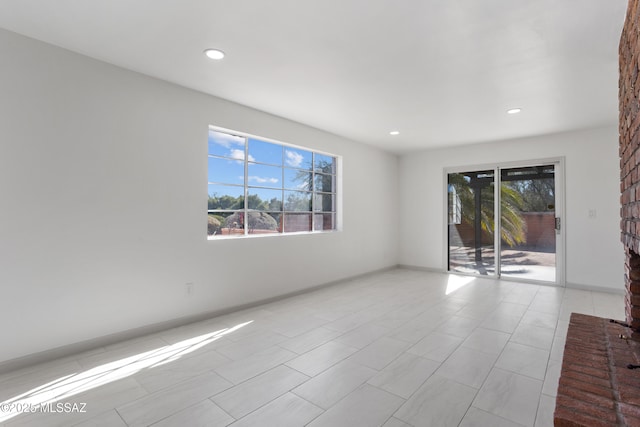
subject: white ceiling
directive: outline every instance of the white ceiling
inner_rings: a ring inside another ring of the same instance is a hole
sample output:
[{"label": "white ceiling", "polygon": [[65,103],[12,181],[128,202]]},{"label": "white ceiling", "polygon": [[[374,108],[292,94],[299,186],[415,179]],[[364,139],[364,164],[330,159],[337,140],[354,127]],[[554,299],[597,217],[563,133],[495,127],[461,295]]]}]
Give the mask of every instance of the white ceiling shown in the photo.
[{"label": "white ceiling", "polygon": [[[618,45],[627,4],[625,0],[163,0],[1,0],[0,5],[0,27],[57,45],[110,63],[278,115],[394,152],[528,136],[611,124],[617,121]],[[201,53],[208,47],[220,48],[228,54],[222,62],[211,61]],[[511,116],[504,112],[511,107],[522,107],[523,113]],[[389,130],[400,130],[400,136],[389,136]]]}]

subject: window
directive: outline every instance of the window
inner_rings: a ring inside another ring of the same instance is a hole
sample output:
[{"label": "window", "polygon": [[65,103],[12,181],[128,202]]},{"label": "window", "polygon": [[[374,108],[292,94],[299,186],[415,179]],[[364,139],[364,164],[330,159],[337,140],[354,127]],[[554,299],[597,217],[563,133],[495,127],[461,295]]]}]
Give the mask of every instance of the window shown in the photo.
[{"label": "window", "polygon": [[208,239],[250,235],[329,231],[336,230],[336,212],[337,198],[336,183],[337,157],[322,153],[247,136],[242,136],[210,128],[208,135]]}]

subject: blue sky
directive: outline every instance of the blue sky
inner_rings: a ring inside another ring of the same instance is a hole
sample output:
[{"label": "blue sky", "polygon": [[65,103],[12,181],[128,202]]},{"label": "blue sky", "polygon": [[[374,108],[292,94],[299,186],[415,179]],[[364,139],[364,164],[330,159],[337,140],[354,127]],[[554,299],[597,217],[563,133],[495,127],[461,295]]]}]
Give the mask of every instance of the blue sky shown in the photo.
[{"label": "blue sky", "polygon": [[[264,189],[250,189],[249,194],[258,194],[264,200],[269,200],[281,192],[274,189],[309,190],[308,179],[304,179],[304,172],[299,169],[311,171],[313,159],[312,152],[305,150],[280,145],[254,139],[248,137],[248,162],[257,162],[265,164],[249,163],[248,178],[248,186],[255,186],[273,188],[274,190]],[[242,187],[233,187],[244,185],[244,170],[245,138],[227,134],[210,129],[208,137],[208,154],[216,156],[220,156],[225,158],[208,157],[208,181],[229,185],[209,184],[209,195],[216,193],[220,195],[226,194],[235,197],[243,194]],[[322,162],[335,163],[333,157],[324,155],[316,154],[316,164]],[[283,165],[285,166],[283,179]]]}]

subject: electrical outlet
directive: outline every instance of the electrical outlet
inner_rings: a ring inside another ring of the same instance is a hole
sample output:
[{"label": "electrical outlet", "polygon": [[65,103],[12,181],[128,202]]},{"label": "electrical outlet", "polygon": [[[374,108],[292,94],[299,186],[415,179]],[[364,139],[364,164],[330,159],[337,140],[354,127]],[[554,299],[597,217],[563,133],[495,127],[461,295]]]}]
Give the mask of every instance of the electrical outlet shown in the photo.
[{"label": "electrical outlet", "polygon": [[589,209],[588,212],[588,217],[593,219],[597,217],[597,211],[594,209]]},{"label": "electrical outlet", "polygon": [[194,294],[195,290],[194,284],[193,282],[189,282],[185,284],[185,295],[190,296],[191,296]]}]

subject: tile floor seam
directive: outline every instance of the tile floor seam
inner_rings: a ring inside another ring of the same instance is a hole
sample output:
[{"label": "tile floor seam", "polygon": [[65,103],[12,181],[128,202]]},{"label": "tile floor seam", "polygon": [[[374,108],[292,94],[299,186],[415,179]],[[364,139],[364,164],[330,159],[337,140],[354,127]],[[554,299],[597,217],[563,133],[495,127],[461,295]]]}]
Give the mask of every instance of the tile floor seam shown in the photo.
[{"label": "tile floor seam", "polygon": [[[219,405],[214,401],[213,402],[213,397],[210,397],[206,399],[205,400],[210,402],[215,405],[223,412],[231,418],[235,420],[232,422],[235,422],[239,420],[225,410],[224,408]],[[231,422],[230,424],[232,424]],[[204,402],[204,399],[203,401]]]},{"label": "tile floor seam", "polygon": [[116,413],[120,420],[122,420],[123,424],[127,425],[125,426],[129,426],[129,425],[124,419],[120,413],[114,408],[113,407],[113,411]]},{"label": "tile floor seam", "polygon": [[[367,381],[363,382],[358,388],[365,384],[366,384],[379,390],[393,395],[405,401],[405,402],[409,400],[415,393],[415,392],[411,394],[412,395],[408,398],[403,397],[392,391],[389,391],[378,386],[370,383]],[[422,386],[426,380],[420,385]],[[417,391],[419,388],[415,390]],[[390,418],[394,416],[392,414],[392,416]]]},{"label": "tile floor seam", "polygon": [[[542,379],[534,377],[531,376],[520,372],[513,371],[507,368],[500,367],[496,367],[498,369],[515,374],[531,379],[538,381],[544,382],[544,378]],[[545,366],[545,373],[544,377],[546,378],[546,373],[548,369],[548,366],[549,358],[547,358],[547,363]],[[528,347],[535,348],[535,347],[528,346]],[[495,367],[495,363],[494,366]]]},{"label": "tile floor seam", "polygon": [[[239,418],[235,419],[236,418],[234,416],[235,421],[229,425],[232,425],[248,417],[252,414],[258,411],[268,405],[272,403],[276,400],[280,398],[288,393],[293,393],[295,396],[316,407],[322,411],[318,416],[325,412],[325,410],[324,409],[319,407],[313,403],[299,396],[291,391],[289,391],[284,393],[255,409]],[[308,422],[310,423],[312,420]]]},{"label": "tile floor seam", "polygon": [[[514,424],[520,427],[527,427],[507,418],[501,416],[476,407],[471,404],[468,409],[474,408],[480,411],[490,414],[495,417],[499,418],[502,420],[506,421],[506,422]],[[459,424],[460,425],[464,421],[464,417]],[[535,426],[535,421],[534,424]]]},{"label": "tile floor seam", "polygon": [[[274,370],[280,367],[288,368],[304,376],[309,377],[305,381],[295,386],[291,389],[283,393],[272,400],[274,400],[288,392],[292,392],[293,388],[295,388],[305,383],[313,378],[299,371],[284,364],[280,364],[255,376],[245,380],[226,389],[220,391],[213,395],[206,398],[210,400],[215,404],[224,410],[225,409],[213,400],[216,397],[220,395],[244,384],[258,377]],[[228,414],[234,418],[231,414]]]},{"label": "tile floor seam", "polygon": [[[292,389],[290,392],[299,398],[316,407],[317,407],[322,410],[322,413],[318,415],[320,415],[324,413],[330,409],[330,408],[325,409],[317,404],[312,402],[308,399],[303,396],[302,396],[297,393]],[[330,406],[332,407],[335,406],[342,398],[337,402]],[[349,395],[350,393],[346,394],[343,398]]]},{"label": "tile floor seam", "polygon": [[[210,398],[206,398],[202,400],[194,403],[174,413],[170,414],[147,425],[148,427],[152,427],[157,424],[175,415],[180,412],[194,407],[206,401],[210,400]],[[129,424],[125,422],[126,425],[129,426]],[[214,403],[215,405],[215,402],[211,402]],[[119,417],[122,418],[122,416]]]},{"label": "tile floor seam", "polygon": [[[325,372],[326,372],[326,370],[319,373],[315,375],[309,375],[299,370],[294,367],[287,365],[284,363],[278,366],[284,366],[293,370],[301,374],[309,377],[309,378],[305,383],[315,378]],[[332,367],[336,365],[332,365],[331,367],[327,368],[327,370],[332,368]]]},{"label": "tile floor seam", "polygon": [[542,390],[544,387],[544,382],[546,379],[548,371],[549,373],[549,368],[550,356],[551,352],[549,350],[548,355],[546,362],[545,368],[545,372],[543,376],[543,377],[540,395],[538,398],[538,403],[536,409],[536,413],[534,419],[534,427],[536,423],[539,413],[542,396],[543,395]]},{"label": "tile floor seam", "polygon": [[135,381],[146,391],[147,391],[147,395],[141,397],[135,400],[142,399],[155,394],[167,391],[169,389],[180,385],[193,380],[197,377],[204,374],[209,373],[219,376],[227,381],[233,385],[227,389],[220,391],[222,392],[231,388],[235,386],[233,382],[226,379],[212,369],[193,376],[184,378],[177,382],[168,385],[159,389],[150,392],[141,384],[139,382],[134,376],[128,377]]},{"label": "tile floor seam", "polygon": [[[365,381],[365,382],[361,384],[355,389],[351,392],[342,397],[332,405],[329,409],[325,410],[326,413],[338,405],[343,401],[350,397],[353,393],[366,386],[372,387],[379,391],[383,393],[387,393],[396,397],[402,400],[402,402],[395,411],[391,414],[389,418],[393,418],[395,414],[402,406],[408,400],[393,393],[382,389],[376,386],[372,385]],[[313,404],[316,406],[318,405]]]},{"label": "tile floor seam", "polygon": [[[498,361],[504,352],[505,349],[512,336],[511,332],[507,341],[502,347],[502,348],[499,354],[498,354],[494,363],[492,366],[491,370],[496,369],[500,369],[495,366]],[[490,374],[490,372],[484,379],[478,390],[478,392],[480,391],[485,384]],[[470,407],[473,406],[473,400],[470,406]],[[476,396],[477,398],[477,394],[476,392]],[[475,398],[474,396],[474,400],[475,402]],[[501,332],[503,331],[498,331]]]},{"label": "tile floor seam", "polygon": [[[289,390],[284,392],[275,397],[261,405],[248,412],[241,417],[237,418],[230,414],[229,415],[237,421],[233,422],[239,421],[264,407],[285,395],[288,393],[293,393],[298,397],[315,406],[322,410],[324,412],[325,410],[317,405],[300,396],[293,392],[293,388]],[[210,400],[224,411],[228,413],[228,412],[214,401],[213,402],[213,396],[208,398]]]},{"label": "tile floor seam", "polygon": [[117,407],[113,408],[113,410],[118,414],[119,418],[123,420],[124,424],[127,426],[129,426],[129,422],[128,424],[120,412]]}]

